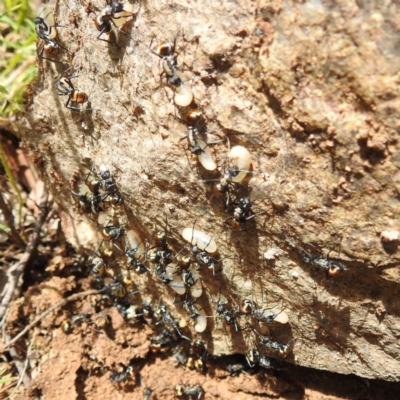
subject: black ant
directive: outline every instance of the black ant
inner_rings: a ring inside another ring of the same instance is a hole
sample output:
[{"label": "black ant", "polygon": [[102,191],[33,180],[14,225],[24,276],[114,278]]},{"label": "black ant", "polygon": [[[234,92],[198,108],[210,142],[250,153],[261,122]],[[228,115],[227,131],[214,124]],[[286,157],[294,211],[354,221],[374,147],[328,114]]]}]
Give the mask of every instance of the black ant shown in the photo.
[{"label": "black ant", "polygon": [[104,275],[106,268],[106,263],[102,257],[92,255],[89,259],[88,266],[95,277],[101,277]]},{"label": "black ant", "polygon": [[88,193],[81,194],[75,192],[71,190],[69,191],[74,195],[78,197],[77,201],[76,201],[78,209],[82,211],[85,214],[89,215],[93,213],[98,213],[104,210],[101,206],[102,200],[102,199],[101,195],[97,194],[93,194],[91,197]]},{"label": "black ant", "polygon": [[[85,183],[91,192],[99,196],[101,188],[105,193],[101,196],[102,201],[106,201],[114,205],[119,205],[123,203],[123,200],[119,193],[113,178],[109,170],[103,165],[101,165],[99,173],[95,171],[93,165],[86,178]],[[89,178],[92,173],[94,176],[93,178]]]},{"label": "black ant", "polygon": [[[93,18],[94,23],[98,31],[100,31],[99,36],[98,34],[97,39],[105,42],[112,43],[112,41],[101,38],[104,33],[110,33],[113,27],[114,27],[120,32],[126,35],[128,34],[122,30],[118,27],[114,21],[114,19],[126,18],[133,15],[134,13],[130,11],[124,9],[127,5],[120,1],[112,0],[106,0],[106,5],[101,11],[100,15]],[[123,14],[118,16],[117,14]]]},{"label": "black ant", "polygon": [[110,283],[106,284],[105,284],[102,291],[106,294],[112,299],[117,298],[122,298],[126,296],[127,294],[127,290],[122,282],[119,281],[115,279]]},{"label": "black ant", "polygon": [[116,241],[122,236],[125,234],[125,229],[117,226],[111,225],[107,226],[104,226],[100,228],[100,233],[104,239],[104,240],[109,241],[115,242]]},{"label": "black ant", "polygon": [[180,52],[175,55],[176,47],[176,42],[181,26],[181,24],[175,34],[172,42],[164,42],[157,46],[156,51],[155,51],[150,48],[151,53],[159,57],[162,61],[162,65],[163,71],[162,75],[165,73],[168,77],[172,77],[176,76],[175,74],[179,69],[178,65],[177,58],[184,48],[180,50]]},{"label": "black ant", "polygon": [[113,371],[110,375],[109,380],[114,383],[119,383],[124,381],[128,378],[131,378],[131,380],[134,373],[134,368],[131,366],[127,366],[129,367],[124,368],[124,370],[120,372],[116,371]]},{"label": "black ant", "polygon": [[84,320],[88,320],[91,316],[90,313],[84,312],[86,313],[75,315],[69,320],[64,320],[62,323],[62,327],[63,331],[67,334],[71,332],[73,326],[81,324]]},{"label": "black ant", "polygon": [[263,368],[268,369],[282,369],[280,363],[278,363],[275,359],[267,357],[260,355],[260,354],[257,349],[250,349],[247,355],[246,354],[246,359],[250,368],[254,368],[257,364],[258,365]]},{"label": "black ant", "polygon": [[82,105],[88,101],[88,97],[86,93],[77,90],[72,83],[71,79],[81,76],[82,75],[74,75],[76,76],[63,77],[56,81],[55,88],[59,91],[56,93],[60,96],[69,96],[65,106],[70,109],[80,111],[92,111],[93,109],[84,108],[71,105],[71,103]]},{"label": "black ant", "polygon": [[348,268],[337,260],[333,260],[327,257],[320,255],[311,256],[306,252],[302,260],[306,263],[312,263],[324,269],[326,274],[326,279],[330,279],[339,275],[345,271],[355,271],[366,270],[374,267],[371,266],[356,268]]},{"label": "black ant", "polygon": [[164,231],[160,231],[155,234],[154,241],[154,246],[149,250],[156,249],[156,250],[150,253],[149,258],[150,262],[157,265],[158,269],[165,267],[172,262],[172,250],[169,246],[167,241],[168,239],[168,222],[166,219],[166,227]]},{"label": "black ant", "polygon": [[280,356],[285,358],[289,355],[293,348],[294,340],[294,339],[291,340],[285,345],[275,341],[272,341],[268,335],[263,335],[261,334],[256,330],[254,328],[254,332],[260,337],[260,343],[270,349],[276,352]]},{"label": "black ant", "polygon": [[242,231],[244,228],[247,221],[251,219],[260,214],[264,213],[263,211],[255,214],[251,214],[251,209],[252,203],[249,198],[245,197],[241,197],[233,202],[234,207],[233,216],[229,217],[223,221],[226,223],[233,220],[234,226],[239,228]]},{"label": "black ant", "polygon": [[92,212],[92,203],[90,198],[89,198],[87,193],[83,194],[77,193],[71,190],[70,190],[72,194],[78,197],[77,201],[76,202],[78,209],[84,213],[85,214],[91,214]]},{"label": "black ant", "polygon": [[136,258],[135,254],[136,254],[139,248],[139,245],[138,247],[134,249],[130,249],[125,252],[125,254],[127,258],[128,263],[136,273],[141,274],[143,274],[147,272],[150,272],[150,270],[144,263],[140,262],[140,257]]},{"label": "black ant", "polygon": [[117,188],[113,178],[112,179],[111,173],[107,170],[105,166],[101,165],[100,168],[100,179],[101,177],[100,184],[101,188],[104,190],[105,194],[104,199],[115,205],[116,204],[120,205],[123,201],[122,197],[118,193]]},{"label": "black ant", "polygon": [[217,317],[221,317],[227,324],[232,325],[235,327],[235,331],[238,332],[242,330],[239,326],[236,316],[234,312],[226,308],[225,305],[229,302],[226,300],[221,300],[221,289],[220,292],[217,304],[216,311]]},{"label": "black ant", "polygon": [[226,370],[229,372],[231,377],[235,377],[239,375],[241,372],[247,374],[247,373],[245,370],[247,366],[243,364],[239,363],[232,363],[234,364],[229,364],[226,366]]},{"label": "black ant", "polygon": [[185,339],[190,341],[190,339],[182,334],[179,329],[179,325],[168,311],[165,305],[161,305],[158,310],[158,312],[161,317],[162,321],[159,321],[157,324],[161,323],[159,322],[164,322],[164,324],[168,325],[176,331],[180,338]]},{"label": "black ant", "polygon": [[188,270],[187,271],[183,271],[181,275],[182,276],[182,280],[184,284],[186,289],[188,290],[198,282],[198,279],[195,279],[193,275],[192,271]]},{"label": "black ant", "polygon": [[189,356],[186,363],[189,369],[195,369],[199,371],[200,372],[204,372],[205,367],[204,363],[204,359],[207,357],[208,353],[203,341],[197,339],[193,342],[192,342],[190,347],[189,350]]},{"label": "black ant", "polygon": [[128,320],[137,319],[141,318],[143,315],[143,313],[141,309],[136,307],[137,306],[133,305],[126,301],[121,301],[116,304],[116,307],[119,312],[123,318]]},{"label": "black ant", "polygon": [[204,393],[204,389],[200,386],[190,387],[191,386],[177,385],[175,387],[175,396],[179,398],[188,398],[186,399],[191,400],[195,399],[199,400],[203,397]]},{"label": "black ant", "polygon": [[184,308],[188,314],[190,318],[194,319],[200,316],[200,314],[198,308],[194,305],[195,301],[192,301],[188,295],[187,295],[185,299],[182,303],[182,308]]},{"label": "black ant", "polygon": [[[285,307],[279,310],[274,307],[265,308],[259,307],[255,301],[247,299],[244,299],[240,305],[240,312],[244,315],[250,315],[257,320],[265,323],[269,324],[273,323],[276,318],[282,313],[284,312]],[[270,310],[267,315],[265,313]],[[282,314],[283,317],[286,314]]]},{"label": "black ant", "polygon": [[151,398],[151,397],[153,390],[150,388],[146,388],[144,391],[143,396],[143,400],[150,400]]},{"label": "black ant", "polygon": [[59,49],[62,48],[67,51],[67,49],[55,41],[57,34],[56,27],[62,27],[58,25],[50,25],[46,24],[46,18],[50,15],[51,11],[50,11],[45,18],[39,16],[34,19],[35,26],[35,30],[38,37],[40,39],[44,42],[38,54],[40,58],[45,59],[52,62],[62,64],[61,62],[43,56],[44,52],[49,54],[56,55],[59,53]]},{"label": "black ant", "polygon": [[165,329],[161,331],[161,333],[151,340],[150,348],[153,353],[158,352],[167,349],[171,347],[176,343],[176,339],[171,333],[168,329],[165,328]]}]

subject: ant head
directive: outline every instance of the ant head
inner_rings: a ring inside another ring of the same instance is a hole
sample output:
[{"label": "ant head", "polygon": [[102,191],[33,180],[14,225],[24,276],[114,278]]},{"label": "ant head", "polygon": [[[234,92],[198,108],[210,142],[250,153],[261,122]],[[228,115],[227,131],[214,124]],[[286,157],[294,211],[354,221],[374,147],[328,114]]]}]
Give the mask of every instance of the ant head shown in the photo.
[{"label": "ant head", "polygon": [[45,22],[43,18],[41,17],[37,17],[34,19],[34,23],[37,25],[44,24]]}]

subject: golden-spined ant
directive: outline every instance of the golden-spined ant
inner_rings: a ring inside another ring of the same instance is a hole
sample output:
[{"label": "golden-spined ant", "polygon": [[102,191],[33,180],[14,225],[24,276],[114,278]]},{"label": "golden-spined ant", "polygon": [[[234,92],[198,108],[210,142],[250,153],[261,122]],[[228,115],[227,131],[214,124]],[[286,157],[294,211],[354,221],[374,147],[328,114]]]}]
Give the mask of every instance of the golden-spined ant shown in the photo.
[{"label": "golden-spined ant", "polygon": [[97,39],[105,42],[112,43],[112,41],[105,39],[101,37],[104,33],[110,33],[113,27],[123,34],[127,35],[127,33],[120,29],[118,25],[121,25],[113,20],[118,20],[122,18],[127,18],[134,15],[133,6],[129,3],[125,3],[122,1],[110,0],[106,0],[106,6],[101,10],[100,15],[93,18],[94,23],[97,29],[100,33],[97,37]]},{"label": "golden-spined ant", "polygon": [[265,323],[270,324],[274,322],[278,322],[284,324],[288,322],[289,318],[284,309],[277,306],[267,308],[259,307],[256,302],[248,299],[244,299],[241,303],[240,308],[241,313],[245,315],[251,315],[255,319],[261,322]]},{"label": "golden-spined ant", "polygon": [[182,24],[180,24],[175,34],[172,42],[164,42],[157,46],[155,51],[150,48],[150,52],[160,58],[163,70],[162,74],[166,73],[167,77],[171,77],[175,76],[175,74],[179,69],[178,65],[177,58],[183,49],[180,50],[179,53],[175,54],[176,50],[176,41]]},{"label": "golden-spined ant", "polygon": [[167,82],[172,89],[174,90],[175,94],[174,100],[175,104],[181,107],[185,107],[191,104],[193,99],[193,94],[191,86],[188,82],[183,73],[179,68],[177,58],[186,46],[180,50],[180,52],[176,54],[176,41],[181,25],[179,27],[172,42],[164,42],[159,45],[154,52],[150,47],[150,51],[155,55],[160,58],[163,70],[161,77],[164,73],[167,78]]},{"label": "golden-spined ant", "polygon": [[195,369],[200,372],[203,373],[205,369],[204,361],[207,357],[208,353],[203,341],[197,339],[191,343],[189,350],[189,356],[186,365],[191,369]]},{"label": "golden-spined ant", "polygon": [[[216,318],[222,319],[229,325],[234,326],[236,332],[243,330],[239,325],[237,320],[236,313],[225,306],[229,303],[228,302],[225,297],[224,301],[221,297],[221,292],[222,286],[221,284],[219,295],[217,302],[216,311]],[[205,318],[215,318],[212,316],[208,316]]]},{"label": "golden-spined ant", "polygon": [[96,172],[93,165],[85,179],[85,183],[89,189],[93,194],[101,196],[101,201],[114,205],[119,205],[123,203],[123,199],[119,193],[115,182],[110,172],[105,165],[100,165],[99,169],[100,170]]},{"label": "golden-spined ant", "polygon": [[160,315],[161,319],[157,324],[161,323],[162,321],[165,325],[169,325],[172,329],[174,329],[180,338],[185,339],[190,341],[190,339],[189,338],[185,336],[180,332],[179,325],[168,311],[165,305],[160,305],[158,311],[157,309],[157,313]]},{"label": "golden-spined ant", "polygon": [[57,42],[56,43],[57,32],[56,27],[62,27],[58,25],[51,25],[54,21],[45,23],[51,13],[51,11],[43,18],[39,16],[34,19],[35,27],[35,31],[39,39],[41,39],[43,42],[38,54],[40,58],[45,59],[52,62],[62,64],[61,62],[47,57],[43,57],[43,53],[54,55],[58,55],[60,48],[62,48],[67,51],[69,51]]},{"label": "golden-spined ant", "polygon": [[311,263],[323,269],[325,269],[326,279],[333,278],[341,274],[346,271],[361,271],[373,268],[373,266],[362,267],[356,268],[348,268],[342,263],[338,261],[325,256],[319,255],[312,256],[305,252],[303,259],[304,262],[309,264]]},{"label": "golden-spined ant", "polygon": [[242,231],[245,227],[247,221],[265,212],[256,213],[256,214],[252,213],[251,209],[252,203],[249,198],[245,197],[241,197],[233,202],[233,215],[224,220],[224,223],[230,223],[236,228]]},{"label": "golden-spined ant", "polygon": [[102,211],[104,210],[101,206],[102,201],[102,197],[98,194],[95,194],[91,195],[88,193],[80,194],[82,193],[77,193],[71,190],[70,190],[72,194],[78,197],[78,198],[76,202],[78,209],[82,212],[87,215],[89,215],[93,213],[98,213]]},{"label": "golden-spined ant", "polygon": [[136,255],[139,249],[139,247],[129,249],[125,251],[125,255],[127,259],[128,265],[128,270],[129,270],[133,269],[136,273],[141,274],[143,274],[147,272],[151,272],[149,268],[142,262],[140,260],[143,255],[143,254],[138,257],[136,257]]},{"label": "golden-spined ant", "polygon": [[275,352],[281,357],[285,358],[292,352],[294,344],[294,339],[291,340],[286,344],[285,345],[275,341],[271,340],[269,336],[260,334],[257,330],[254,329],[254,331],[260,338],[260,343],[266,347],[267,348]]},{"label": "golden-spined ant", "polygon": [[197,399],[198,400],[202,399],[204,395],[204,389],[200,386],[196,386],[192,387],[185,385],[176,385],[175,388],[175,396],[180,399],[184,399],[193,400]]},{"label": "golden-spined ant", "polygon": [[[93,109],[84,108],[72,105],[73,104],[79,105],[81,106],[88,101],[88,95],[84,92],[77,90],[74,86],[71,80],[82,75],[74,75],[76,76],[63,77],[56,81],[55,86],[57,90],[57,94],[60,96],[68,96],[68,99],[65,105],[68,108],[72,110],[83,111],[92,111]],[[64,73],[69,69],[68,68]]]},{"label": "golden-spined ant", "polygon": [[206,180],[203,182],[217,182],[215,186],[217,192],[225,194],[226,198],[225,207],[231,204],[232,193],[237,193],[237,184],[243,181],[243,180],[250,171],[251,161],[251,156],[248,150],[242,146],[234,146],[231,150],[229,138],[227,140],[229,150],[227,160],[223,163],[220,171],[219,172],[221,176],[217,179]]},{"label": "golden-spined ant", "polygon": [[250,349],[246,356],[246,359],[250,368],[254,368],[257,364],[258,365],[263,368],[268,369],[277,369],[275,370],[283,369],[280,363],[275,359],[267,357],[261,355],[257,349]]},{"label": "golden-spined ant", "polygon": [[125,229],[117,226],[111,225],[106,226],[100,227],[100,233],[105,241],[109,241],[114,242],[116,241],[125,234]]},{"label": "golden-spined ant", "polygon": [[128,378],[132,379],[134,376],[134,368],[133,366],[129,366],[125,368],[120,372],[116,371],[113,371],[110,375],[109,380],[114,383],[118,383],[123,382]]},{"label": "golden-spined ant", "polygon": [[92,316],[88,312],[76,315],[75,314],[72,318],[64,320],[61,325],[63,330],[65,334],[71,333],[73,326],[79,325],[80,324],[85,320],[90,320],[88,319]]},{"label": "golden-spined ant", "polygon": [[204,310],[199,308],[195,305],[195,301],[191,301],[193,300],[189,297],[189,293],[183,301],[182,304],[182,308],[184,308],[188,314],[190,318],[198,320],[194,328],[196,332],[200,332],[198,333],[204,332],[207,326],[207,322]]},{"label": "golden-spined ant", "polygon": [[169,349],[174,345],[175,345],[177,341],[173,334],[166,328],[162,330],[160,334],[159,334],[151,340],[150,346],[151,352],[155,353]]}]

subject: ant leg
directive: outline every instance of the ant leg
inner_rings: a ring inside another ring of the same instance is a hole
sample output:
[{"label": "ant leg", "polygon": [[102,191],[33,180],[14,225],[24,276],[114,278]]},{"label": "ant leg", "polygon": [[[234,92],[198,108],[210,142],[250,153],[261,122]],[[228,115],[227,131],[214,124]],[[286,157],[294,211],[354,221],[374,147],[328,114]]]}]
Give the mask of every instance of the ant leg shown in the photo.
[{"label": "ant leg", "polygon": [[97,35],[97,39],[108,43],[113,43],[115,42],[106,39],[102,39],[101,36],[105,33],[107,33],[107,27],[104,27],[100,32],[98,36]]}]

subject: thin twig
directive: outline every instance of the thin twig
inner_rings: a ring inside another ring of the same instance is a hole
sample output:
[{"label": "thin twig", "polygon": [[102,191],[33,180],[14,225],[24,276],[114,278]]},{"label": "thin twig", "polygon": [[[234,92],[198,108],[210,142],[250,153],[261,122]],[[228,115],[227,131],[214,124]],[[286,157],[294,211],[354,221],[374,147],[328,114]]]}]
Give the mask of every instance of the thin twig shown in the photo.
[{"label": "thin twig", "polygon": [[18,296],[22,286],[22,274],[38,245],[40,238],[40,234],[42,226],[46,219],[49,210],[47,206],[48,194],[45,192],[39,202],[41,212],[36,223],[35,229],[29,239],[29,241],[24,253],[19,261],[7,271],[8,282],[7,283],[7,290],[0,304],[0,318],[3,319],[6,311],[14,295]]},{"label": "thin twig", "polygon": [[30,385],[30,378],[28,375],[29,382],[25,382],[27,381],[24,379],[29,362],[29,356],[30,358],[32,348],[34,343],[35,335],[33,335],[33,338],[32,338],[26,354],[26,357],[22,374],[16,386],[16,390],[20,385],[22,381],[23,382],[25,387],[29,387]]},{"label": "thin twig", "polygon": [[10,169],[8,164],[7,161],[1,142],[0,143],[0,162],[2,165],[5,171],[10,183],[14,189],[14,190],[17,195],[19,206],[18,214],[19,218],[18,224],[21,228],[22,224],[22,212],[23,202],[20,189],[19,189]]},{"label": "thin twig", "polygon": [[13,344],[39,322],[57,308],[62,306],[66,304],[71,301],[87,296],[101,293],[101,290],[90,290],[74,294],[60,301],[45,311],[32,322],[27,326],[8,343],[3,347],[3,349]]},{"label": "thin twig", "polygon": [[[25,367],[20,355],[18,353],[15,347],[10,347],[9,352],[12,358],[20,376],[20,381],[22,380],[23,383],[26,388],[29,388],[31,381],[30,377],[25,373],[26,371],[26,367]],[[10,339],[9,335],[5,335],[4,339],[6,344]],[[26,356],[26,361],[28,361],[28,359]]]},{"label": "thin twig", "polygon": [[2,193],[0,193],[0,208],[3,214],[5,223],[10,230],[9,234],[17,246],[22,249],[25,249],[26,245],[18,233],[15,228],[14,219],[10,210],[4,198]]}]

